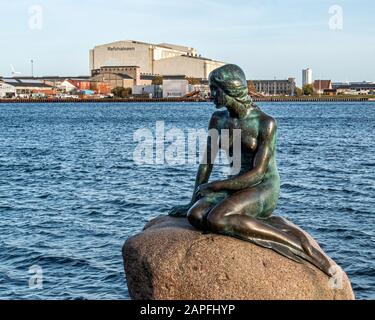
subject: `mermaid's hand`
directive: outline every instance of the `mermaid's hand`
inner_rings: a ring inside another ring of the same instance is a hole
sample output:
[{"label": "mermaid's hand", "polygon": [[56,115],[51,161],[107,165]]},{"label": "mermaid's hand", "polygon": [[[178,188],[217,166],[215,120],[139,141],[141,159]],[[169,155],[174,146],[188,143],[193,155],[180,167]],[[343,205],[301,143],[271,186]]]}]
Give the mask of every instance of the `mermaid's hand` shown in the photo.
[{"label": "mermaid's hand", "polygon": [[169,212],[169,216],[176,217],[186,217],[189,210],[191,206],[190,204],[186,205],[182,205],[173,207]]},{"label": "mermaid's hand", "polygon": [[198,187],[195,192],[195,196],[196,198],[200,198],[205,196],[215,191],[215,186],[217,186],[213,183],[206,183],[199,186]]}]

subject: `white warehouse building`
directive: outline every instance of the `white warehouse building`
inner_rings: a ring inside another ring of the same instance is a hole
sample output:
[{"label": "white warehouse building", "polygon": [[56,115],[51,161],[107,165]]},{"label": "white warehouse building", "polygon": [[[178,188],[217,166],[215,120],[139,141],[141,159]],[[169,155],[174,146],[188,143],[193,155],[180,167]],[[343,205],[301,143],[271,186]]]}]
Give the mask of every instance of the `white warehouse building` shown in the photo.
[{"label": "white warehouse building", "polygon": [[130,40],[125,40],[97,46],[90,50],[90,69],[92,74],[96,74],[95,71],[104,67],[119,66],[139,66],[141,74],[164,75],[183,75],[200,79],[207,79],[211,71],[226,64],[226,63],[201,57],[194,48],[164,43],[160,44],[152,44]]},{"label": "white warehouse building", "polygon": [[5,98],[13,96],[17,95],[16,94],[16,87],[15,87],[10,84],[6,83],[1,80],[0,81],[0,98]]}]

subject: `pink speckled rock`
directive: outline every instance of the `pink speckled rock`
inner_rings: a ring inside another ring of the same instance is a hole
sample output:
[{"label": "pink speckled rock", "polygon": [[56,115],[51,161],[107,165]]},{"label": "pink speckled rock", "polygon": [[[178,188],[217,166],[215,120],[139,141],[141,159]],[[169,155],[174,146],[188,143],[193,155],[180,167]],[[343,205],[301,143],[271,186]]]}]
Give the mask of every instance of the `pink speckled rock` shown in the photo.
[{"label": "pink speckled rock", "polygon": [[234,238],[213,234],[203,234],[190,226],[186,219],[163,216],[153,220],[147,224],[143,232],[127,240],[123,248],[123,254],[126,276],[130,295],[134,299],[179,300],[220,300],[224,299],[233,300],[274,300],[278,299],[289,300],[309,300],[313,299],[336,300],[352,300],[354,296],[349,279],[345,273],[341,272],[334,278],[330,278],[314,266],[306,262],[298,263],[286,258],[271,250],[243,241]]}]

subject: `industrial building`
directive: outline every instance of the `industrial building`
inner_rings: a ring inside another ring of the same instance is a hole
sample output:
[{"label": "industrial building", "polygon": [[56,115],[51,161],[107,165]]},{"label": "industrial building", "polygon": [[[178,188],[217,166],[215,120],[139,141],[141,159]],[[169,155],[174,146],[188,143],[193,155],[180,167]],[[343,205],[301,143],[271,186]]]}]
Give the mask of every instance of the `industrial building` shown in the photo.
[{"label": "industrial building", "polygon": [[53,87],[46,84],[39,80],[25,79],[27,80],[15,78],[2,78],[0,82],[0,97],[2,98],[23,97],[27,98],[35,94],[47,94],[53,92]]},{"label": "industrial building", "polygon": [[[140,75],[166,75],[171,76],[184,75],[187,77],[192,77],[202,79],[207,79],[211,71],[226,64],[226,63],[206,58],[201,57],[194,48],[164,43],[160,44],[153,44],[130,40],[125,40],[97,46],[90,50],[90,68],[92,76],[97,76],[106,72],[121,74],[126,74],[131,77],[136,82],[132,85],[140,85]],[[126,67],[131,68],[140,68],[136,70],[125,70]]]},{"label": "industrial building", "polygon": [[375,94],[375,82],[347,82],[343,83],[333,83],[332,86],[333,90],[335,90],[337,94],[341,94],[360,95]]},{"label": "industrial building", "polygon": [[111,94],[111,88],[108,83],[92,80],[88,77],[82,77],[22,77],[0,78],[0,98],[16,98],[14,97],[28,98],[34,96],[56,96],[57,94],[74,92],[80,94],[88,93],[102,95],[106,96]]},{"label": "industrial building", "polygon": [[0,78],[0,98],[10,98],[16,95],[16,87],[11,85],[11,84],[6,83],[2,80]]},{"label": "industrial building", "polygon": [[252,82],[256,90],[256,92],[269,96],[276,95],[293,95],[295,92],[296,87],[296,83],[295,78],[289,78],[286,80],[252,80],[248,82]]},{"label": "industrial building", "polygon": [[141,80],[140,67],[136,66],[104,66],[100,68],[92,71],[92,80],[94,81],[103,82],[109,84],[112,89],[117,88],[115,87],[132,88],[133,86],[137,86],[141,84]]},{"label": "industrial building", "polygon": [[152,85],[141,85],[133,86],[132,92],[133,96],[140,96],[150,98],[162,98],[163,96],[163,89],[162,85],[154,85],[150,84]]},{"label": "industrial building", "polygon": [[185,76],[169,76],[167,77],[163,77],[163,98],[174,98],[183,97],[187,95],[190,91],[189,90],[189,85],[188,81]]},{"label": "industrial building", "polygon": [[80,81],[86,81],[90,79],[90,76],[44,76],[40,77],[24,76],[17,76],[19,77],[7,78],[10,79],[15,79],[22,82],[39,82],[43,83],[52,87],[57,87],[59,86],[67,79],[75,80]]}]

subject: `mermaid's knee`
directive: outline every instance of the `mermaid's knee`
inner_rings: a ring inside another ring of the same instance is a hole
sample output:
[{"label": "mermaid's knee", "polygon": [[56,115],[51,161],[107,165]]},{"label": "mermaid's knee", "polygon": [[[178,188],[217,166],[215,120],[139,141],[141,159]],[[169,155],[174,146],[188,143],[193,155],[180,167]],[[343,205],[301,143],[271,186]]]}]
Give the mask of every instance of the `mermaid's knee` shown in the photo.
[{"label": "mermaid's knee", "polygon": [[188,213],[187,217],[190,224],[196,228],[199,229],[204,229],[205,223],[205,216],[207,212],[207,209],[202,209],[202,208],[198,206],[199,207],[194,207],[189,210]]},{"label": "mermaid's knee", "polygon": [[207,218],[207,222],[210,229],[214,232],[221,232],[225,231],[228,227],[228,219],[227,217],[231,215],[230,211],[218,208],[217,209],[213,209],[209,214]]}]

